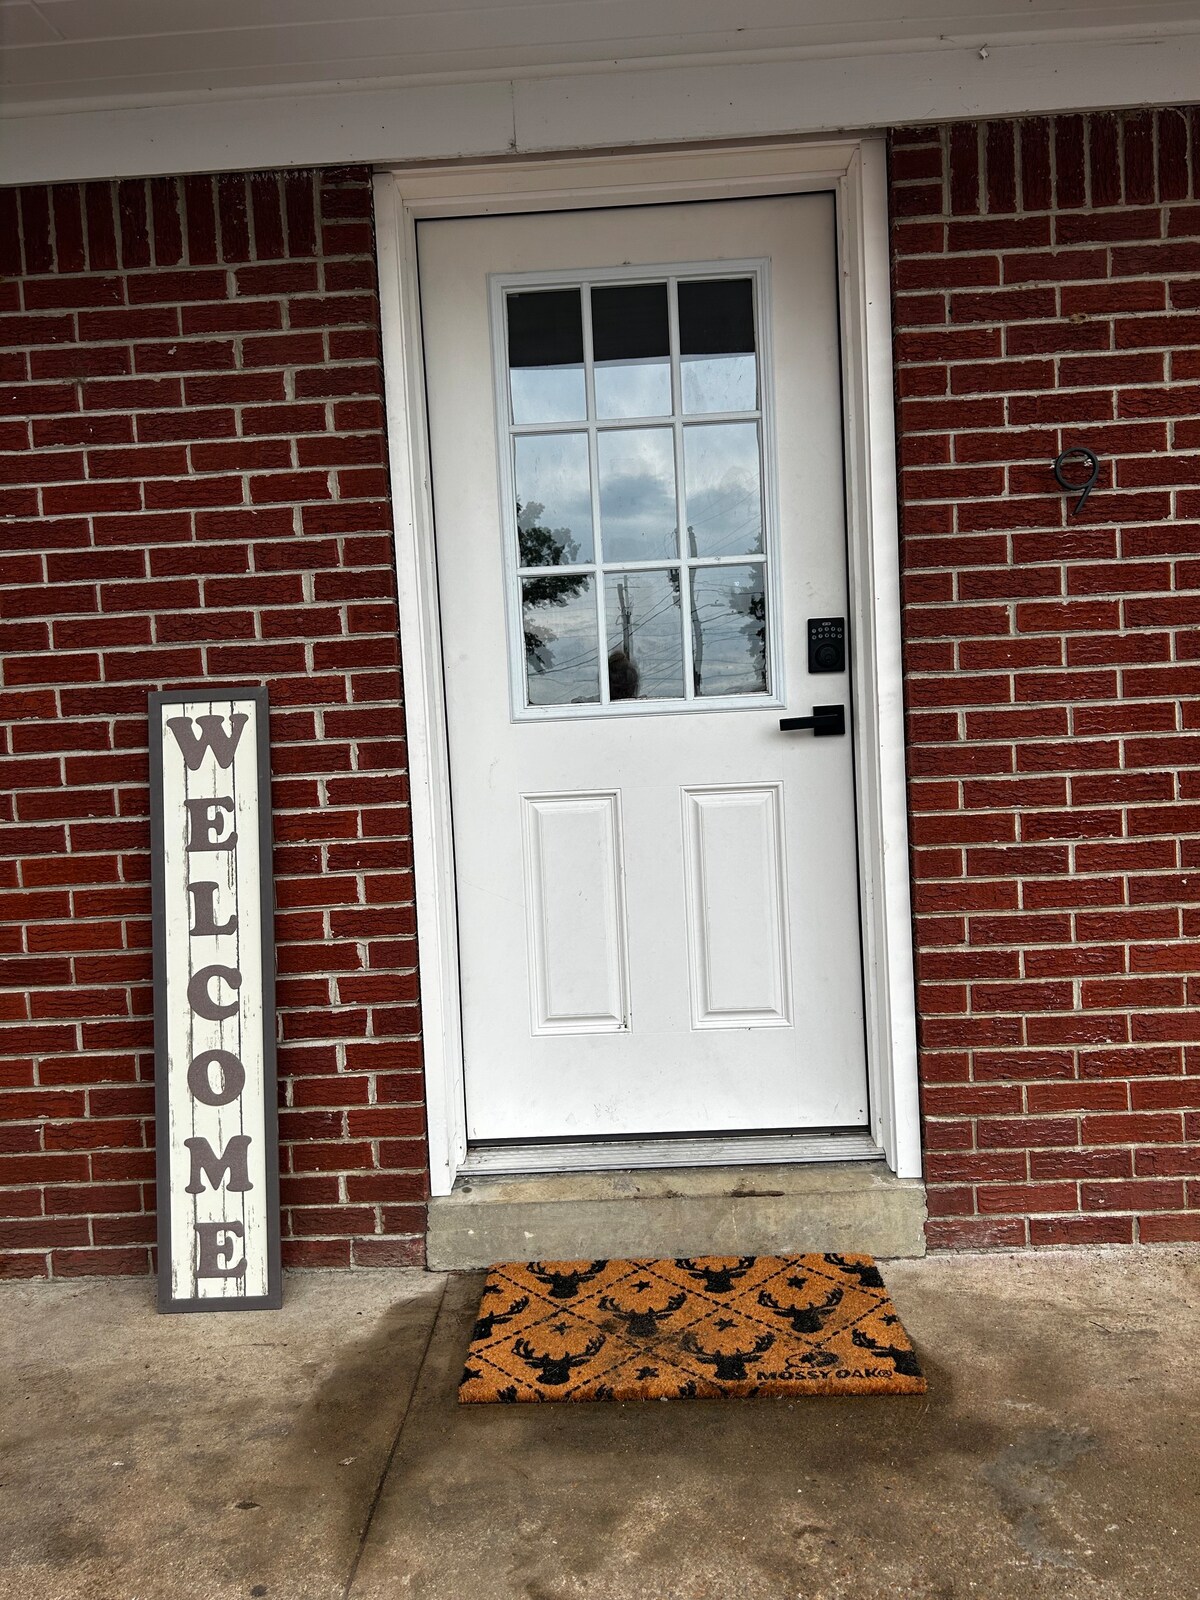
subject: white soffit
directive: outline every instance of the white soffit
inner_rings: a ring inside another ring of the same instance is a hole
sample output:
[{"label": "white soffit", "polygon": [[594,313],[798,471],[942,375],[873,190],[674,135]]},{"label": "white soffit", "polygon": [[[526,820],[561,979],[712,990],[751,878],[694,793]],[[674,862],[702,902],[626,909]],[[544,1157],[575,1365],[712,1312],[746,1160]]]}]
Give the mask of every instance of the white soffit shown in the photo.
[{"label": "white soffit", "polygon": [[396,162],[654,141],[810,133],[957,117],[1191,100],[1200,79],[1199,0],[867,0],[595,0],[208,0],[0,0],[0,182],[354,161]]}]

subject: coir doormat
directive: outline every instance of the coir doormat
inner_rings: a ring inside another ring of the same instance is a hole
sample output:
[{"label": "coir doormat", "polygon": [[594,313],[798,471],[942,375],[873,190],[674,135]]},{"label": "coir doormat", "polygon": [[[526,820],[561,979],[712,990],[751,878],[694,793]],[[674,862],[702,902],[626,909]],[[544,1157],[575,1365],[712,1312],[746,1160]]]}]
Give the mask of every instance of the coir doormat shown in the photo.
[{"label": "coir doormat", "polygon": [[874,1261],[866,1255],[807,1254],[802,1256],[506,1263],[493,1267],[488,1276],[459,1391],[459,1402],[618,1401],[760,1396],[922,1394],[927,1382]]}]

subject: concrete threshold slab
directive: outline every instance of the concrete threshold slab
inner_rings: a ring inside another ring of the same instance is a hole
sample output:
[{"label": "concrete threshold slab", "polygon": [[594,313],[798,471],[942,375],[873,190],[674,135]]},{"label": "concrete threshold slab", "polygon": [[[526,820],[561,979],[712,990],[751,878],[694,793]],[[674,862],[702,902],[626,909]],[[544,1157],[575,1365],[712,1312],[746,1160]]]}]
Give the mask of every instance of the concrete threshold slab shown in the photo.
[{"label": "concrete threshold slab", "polygon": [[865,1252],[889,1259],[924,1255],[925,1190],[919,1181],[897,1179],[882,1162],[825,1163],[461,1178],[450,1195],[436,1197],[430,1202],[427,1244],[429,1268],[437,1271],[474,1269],[505,1260],[801,1253],[820,1250]]}]

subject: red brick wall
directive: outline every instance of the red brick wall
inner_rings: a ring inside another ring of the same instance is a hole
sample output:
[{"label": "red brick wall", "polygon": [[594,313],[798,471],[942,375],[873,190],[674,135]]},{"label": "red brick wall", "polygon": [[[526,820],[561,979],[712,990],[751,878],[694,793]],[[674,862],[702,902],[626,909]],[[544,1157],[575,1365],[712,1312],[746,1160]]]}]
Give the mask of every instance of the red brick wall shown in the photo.
[{"label": "red brick wall", "polygon": [[[931,1244],[943,1246],[1200,1239],[1200,394],[1200,116],[1172,111],[958,125],[893,138],[893,239],[902,479],[909,762]],[[1079,516],[1054,482],[1051,461],[1072,443],[1101,454],[1102,479]]]},{"label": "red brick wall", "polygon": [[147,1272],[154,1235],[152,1010],[148,882],[147,691],[209,681],[264,682],[270,689],[278,949],[284,1259],[292,1264],[402,1263],[421,1259],[426,1185],[408,822],[369,180],[362,171],[162,179],[0,191],[0,598],[4,753],[0,928],[7,1038],[0,1063],[0,1275]]},{"label": "red brick wall", "polygon": [[[211,680],[264,682],[271,688],[285,1257],[293,1265],[420,1260],[426,1190],[408,821],[369,192],[364,172],[206,177],[0,192],[0,635],[4,760],[0,935],[6,1044],[0,1045],[0,1276],[148,1271],[154,1234],[146,736],[147,690]],[[931,1244],[950,1246],[1200,1238],[1200,501],[1200,116],[1170,111],[970,125],[895,135],[892,160],[911,803]],[[1103,479],[1078,517],[1052,480],[1050,461],[1070,443],[1099,452]]]}]

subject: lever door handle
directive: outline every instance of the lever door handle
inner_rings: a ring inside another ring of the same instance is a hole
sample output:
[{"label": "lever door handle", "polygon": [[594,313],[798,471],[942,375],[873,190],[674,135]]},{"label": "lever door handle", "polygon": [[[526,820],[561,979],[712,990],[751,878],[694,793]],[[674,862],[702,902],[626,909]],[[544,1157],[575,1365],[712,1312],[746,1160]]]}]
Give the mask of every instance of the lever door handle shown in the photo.
[{"label": "lever door handle", "polygon": [[839,705],[814,706],[812,717],[780,718],[779,728],[783,731],[791,731],[811,729],[816,737],[840,735],[844,735],[846,731],[845,718],[845,706]]}]

